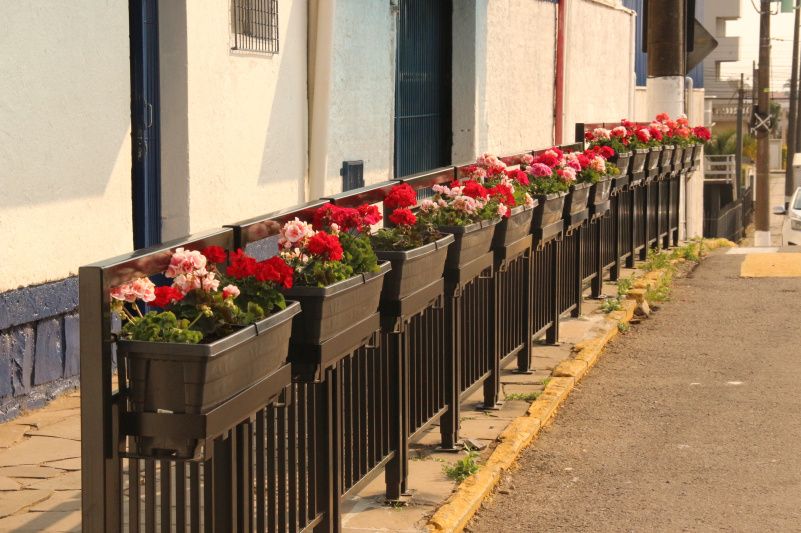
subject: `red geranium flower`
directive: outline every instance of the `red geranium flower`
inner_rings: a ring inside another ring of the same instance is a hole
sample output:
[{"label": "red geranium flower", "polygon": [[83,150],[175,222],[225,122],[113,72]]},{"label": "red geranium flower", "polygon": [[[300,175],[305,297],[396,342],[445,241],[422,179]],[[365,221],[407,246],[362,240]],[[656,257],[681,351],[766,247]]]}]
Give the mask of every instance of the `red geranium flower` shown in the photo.
[{"label": "red geranium flower", "polygon": [[479,183],[471,180],[464,183],[464,187],[463,192],[464,195],[475,199],[478,198],[487,198],[489,193],[485,187]]},{"label": "red geranium flower", "polygon": [[406,208],[401,208],[393,211],[389,218],[392,223],[398,226],[410,226],[416,224],[417,220],[416,216],[412,212],[412,211]]},{"label": "red geranium flower", "polygon": [[170,286],[161,286],[154,289],[156,298],[150,302],[150,304],[163,309],[170,305],[183,299],[184,297],[180,290]]},{"label": "red geranium flower", "polygon": [[377,224],[381,219],[381,214],[377,207],[373,205],[369,204],[363,204],[357,208],[359,215],[361,216],[364,223],[363,225],[370,225]]},{"label": "red geranium flower", "polygon": [[343,255],[343,250],[338,237],[324,232],[318,232],[309,239],[307,246],[308,251],[314,255],[320,256],[327,260],[336,261],[340,260]]},{"label": "red geranium flower", "polygon": [[268,281],[273,282],[286,288],[291,288],[293,284],[293,269],[282,259],[278,256],[274,256],[266,260],[256,264],[255,273],[255,280],[263,282]]},{"label": "red geranium flower", "polygon": [[536,158],[535,162],[544,164],[553,169],[558,165],[559,161],[559,157],[553,154],[547,153],[543,153]]},{"label": "red geranium flower", "polygon": [[705,142],[710,140],[711,136],[711,132],[708,128],[701,126],[693,128],[693,135],[700,140]]},{"label": "red geranium flower", "polygon": [[527,175],[524,171],[520,170],[507,171],[510,178],[511,178],[519,183],[523,186],[528,186],[530,183],[528,179]]},{"label": "red geranium flower", "polygon": [[601,146],[599,151],[598,152],[600,156],[607,160],[615,156],[615,150],[612,148],[608,146]]},{"label": "red geranium flower", "polygon": [[[516,202],[513,193],[509,189],[509,188],[502,185],[497,185],[488,190],[490,196],[497,197],[504,204],[511,209],[511,208],[516,206]],[[507,210],[505,217],[510,216],[510,210]]]},{"label": "red geranium flower", "polygon": [[226,274],[237,279],[242,279],[254,275],[256,271],[256,260],[245,253],[242,249],[238,249],[238,250],[230,254],[230,264],[226,270]]},{"label": "red geranium flower", "polygon": [[222,247],[218,246],[209,246],[201,250],[201,254],[205,256],[209,262],[214,263],[221,263],[225,262],[226,258],[226,251]]},{"label": "red geranium flower", "polygon": [[403,183],[393,186],[389,193],[383,202],[386,208],[392,210],[400,208],[406,208],[415,205],[417,202],[417,196],[415,190],[408,184]]},{"label": "red geranium flower", "polygon": [[577,157],[578,162],[582,170],[586,168],[589,164],[590,163],[590,159],[587,155],[583,154],[578,154]]}]

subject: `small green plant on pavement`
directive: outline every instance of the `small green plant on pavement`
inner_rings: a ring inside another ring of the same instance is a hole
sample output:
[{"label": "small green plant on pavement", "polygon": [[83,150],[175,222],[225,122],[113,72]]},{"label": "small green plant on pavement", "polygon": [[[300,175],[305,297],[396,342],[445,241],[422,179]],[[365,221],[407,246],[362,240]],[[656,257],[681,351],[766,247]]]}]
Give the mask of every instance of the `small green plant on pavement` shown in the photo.
[{"label": "small green plant on pavement", "polygon": [[643,265],[643,269],[648,272],[669,268],[671,265],[671,253],[661,251],[657,251],[652,249],[648,251],[647,258]]},{"label": "small green plant on pavement", "polygon": [[537,399],[540,393],[538,392],[531,392],[529,393],[512,393],[505,395],[505,400],[519,400],[531,402]]},{"label": "small green plant on pavement", "polygon": [[614,311],[622,310],[622,305],[621,301],[619,297],[611,297],[605,299],[601,305],[600,309],[603,313],[608,314]]},{"label": "small green plant on pavement", "polygon": [[644,298],[649,302],[664,302],[670,299],[670,286],[672,279],[672,272],[666,272],[657,285],[648,289]]},{"label": "small green plant on pavement", "polygon": [[472,475],[478,472],[479,468],[478,460],[479,452],[467,446],[465,448],[467,455],[452,465],[447,465],[443,466],[443,471],[448,478],[459,483],[463,481]]},{"label": "small green plant on pavement", "polygon": [[619,332],[624,334],[628,332],[630,330],[630,326],[629,323],[621,321],[622,322],[618,322],[617,327]]},{"label": "small green plant on pavement", "polygon": [[617,294],[619,300],[625,298],[628,293],[631,289],[633,285],[634,279],[633,275],[626,278],[619,279],[617,282]]}]

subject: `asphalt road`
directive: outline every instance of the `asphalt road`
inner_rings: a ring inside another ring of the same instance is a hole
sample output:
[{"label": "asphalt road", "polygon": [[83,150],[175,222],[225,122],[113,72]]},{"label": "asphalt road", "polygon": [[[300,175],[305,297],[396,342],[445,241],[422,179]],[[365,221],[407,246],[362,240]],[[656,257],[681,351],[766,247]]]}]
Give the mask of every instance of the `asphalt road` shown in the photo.
[{"label": "asphalt road", "polygon": [[608,346],[604,356],[568,399],[554,422],[521,457],[518,469],[508,476],[468,527],[472,532],[539,531],[645,532],[704,531],[782,532],[801,531],[801,279],[739,279],[740,256],[716,254],[704,261],[689,278],[676,280],[672,297],[655,315]]}]

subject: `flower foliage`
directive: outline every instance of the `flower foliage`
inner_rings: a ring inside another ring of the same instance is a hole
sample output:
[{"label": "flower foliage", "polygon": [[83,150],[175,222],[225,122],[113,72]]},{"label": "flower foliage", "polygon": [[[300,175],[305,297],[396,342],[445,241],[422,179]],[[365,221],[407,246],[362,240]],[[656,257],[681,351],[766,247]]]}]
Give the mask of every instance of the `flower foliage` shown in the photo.
[{"label": "flower foliage", "polygon": [[638,149],[665,145],[680,146],[684,147],[699,143],[704,144],[709,141],[710,135],[709,129],[703,126],[691,127],[686,116],[682,114],[674,120],[666,113],[660,113],[649,124],[638,124],[625,119],[621,120],[621,125],[611,129],[601,128],[596,128],[585,133],[585,139],[591,147],[598,146],[607,146],[617,153]]},{"label": "flower foliage", "polygon": [[392,187],[383,202],[384,207],[391,211],[388,216],[388,223],[371,237],[373,247],[377,250],[388,251],[407,250],[419,247],[434,241],[442,235],[430,223],[420,218],[410,209],[417,205],[417,195],[414,189],[408,184],[399,184]]},{"label": "flower foliage", "polygon": [[[250,324],[269,315],[273,310],[286,308],[286,303],[279,288],[291,287],[293,282],[292,269],[278,256],[260,262],[239,250],[228,255],[222,247],[211,246],[199,251],[177,248],[171,255],[169,264],[164,272],[165,277],[172,280],[171,284],[157,287],[150,279],[142,277],[111,289],[112,309],[125,320],[122,330],[123,338],[144,341],[196,343],[221,337],[231,333],[236,327]],[[139,300],[161,310],[142,313],[138,304]],[[227,260],[229,264],[223,273],[222,267]]]}]

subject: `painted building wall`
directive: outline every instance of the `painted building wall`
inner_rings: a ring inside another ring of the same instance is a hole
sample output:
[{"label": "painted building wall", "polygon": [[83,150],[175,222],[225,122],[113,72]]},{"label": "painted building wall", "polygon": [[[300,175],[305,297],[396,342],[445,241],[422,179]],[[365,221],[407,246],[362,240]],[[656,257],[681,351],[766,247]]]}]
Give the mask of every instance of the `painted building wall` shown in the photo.
[{"label": "painted building wall", "polygon": [[635,88],[633,42],[635,23],[635,14],[612,0],[574,0],[568,3],[565,69],[565,115],[564,128],[565,140],[573,140],[576,122],[603,122],[616,121],[633,114],[633,97]]},{"label": "painted building wall", "polygon": [[132,247],[131,206],[130,84],[129,79],[128,5],[126,0],[77,0],[73,2],[0,2],[0,19],[4,20],[0,37],[0,184],[0,293],[19,287],[62,279],[76,273],[78,265],[126,251]]},{"label": "painted building wall", "polygon": [[342,191],[341,165],[345,160],[363,160],[365,185],[393,178],[394,128],[395,61],[396,18],[389,1],[359,0],[341,0],[336,3],[333,38],[331,93],[325,179],[323,194],[332,194]]},{"label": "painted building wall", "polygon": [[[555,24],[556,5],[552,2],[540,0],[464,0],[454,3],[453,28],[453,161],[457,163],[473,160],[479,154],[488,151],[506,153],[545,146],[553,142],[553,115]],[[516,24],[528,26],[531,31],[509,31]]]},{"label": "painted building wall", "polygon": [[163,231],[165,240],[265,213],[304,201],[307,171],[307,0],[278,0],[280,51],[273,55],[232,50],[233,40],[230,3],[217,0],[160,2],[161,47],[162,135]]}]

